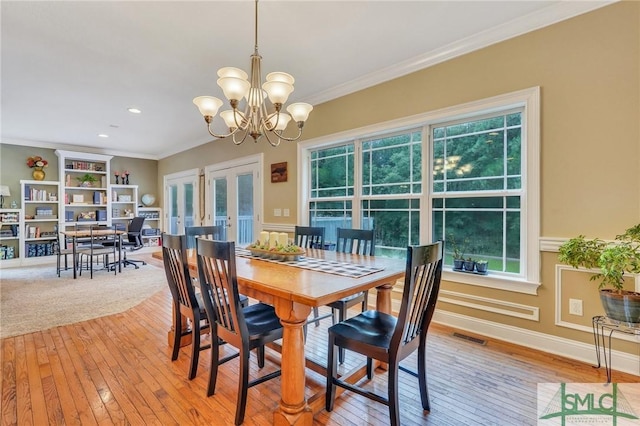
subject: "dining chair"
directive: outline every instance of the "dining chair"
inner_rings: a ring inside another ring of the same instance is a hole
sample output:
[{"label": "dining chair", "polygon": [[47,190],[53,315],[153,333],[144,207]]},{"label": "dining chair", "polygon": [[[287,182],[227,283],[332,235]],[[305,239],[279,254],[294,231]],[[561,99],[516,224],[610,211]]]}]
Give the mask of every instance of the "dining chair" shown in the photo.
[{"label": "dining chair", "polygon": [[[250,351],[256,348],[259,368],[264,367],[264,345],[282,338],[283,328],[273,306],[258,303],[245,307],[240,304],[235,259],[235,243],[196,238],[197,260],[200,286],[207,315],[212,326],[212,342],[210,375],[206,396],[214,395],[219,366],[237,357],[240,361],[238,394],[236,408],[235,425],[243,424],[246,407],[248,388],[281,375],[280,369],[249,381],[249,365]],[[219,349],[221,339],[239,351],[220,359]]]},{"label": "dining chair", "polygon": [[195,237],[204,237],[215,240],[224,240],[224,228],[221,226],[208,225],[206,226],[195,226],[185,227],[185,232],[187,239],[187,248],[195,250],[196,246]]},{"label": "dining chair", "polygon": [[[337,252],[357,254],[371,256],[375,255],[375,230],[351,229],[337,228],[336,249]],[[332,319],[332,324],[336,324],[335,315],[336,310],[338,313],[338,321],[341,322],[345,320],[348,309],[360,303],[362,312],[366,311],[368,300],[368,291],[364,291],[331,303],[327,305],[332,309],[331,317]],[[341,348],[339,352],[339,363],[344,364],[345,349]]]},{"label": "dining chair", "polygon": [[93,278],[94,266],[96,264],[96,258],[101,259],[102,269],[111,270],[113,267],[114,275],[117,273],[117,268],[109,262],[109,257],[112,256],[113,261],[116,262],[116,250],[119,238],[117,234],[115,226],[94,225],[90,227],[90,236],[88,241],[76,251],[79,263],[79,274],[82,275],[82,269],[83,259],[86,258],[87,263],[87,267],[90,271],[90,277]]},{"label": "dining chair", "polygon": [[[430,410],[427,385],[426,362],[426,341],[428,328],[434,313],[440,286],[443,256],[443,246],[442,241],[424,246],[408,247],[403,293],[398,317],[375,310],[369,310],[330,327],[328,331],[328,356],[326,398],[325,403],[326,411],[332,411],[336,395],[336,386],[352,391],[372,400],[389,406],[390,425],[395,426],[400,425],[400,416],[398,382],[399,370],[405,371],[418,378],[422,409]],[[366,369],[368,380],[373,379],[373,359],[388,364],[388,374],[387,395],[385,396],[338,378],[336,353],[339,348],[345,348],[359,353],[367,357]],[[398,364],[417,349],[418,351],[417,372],[411,370]]]},{"label": "dining chair", "polygon": [[[191,334],[191,359],[188,376],[189,381],[196,377],[200,351],[210,348],[209,344],[201,345],[201,333],[209,331],[210,326],[202,299],[196,292],[191,279],[187,258],[186,235],[174,235],[163,233],[162,238],[162,246],[164,267],[168,285],[173,298],[174,330],[174,336],[172,356],[172,361],[176,360],[179,354],[181,337]],[[182,323],[184,316],[190,323],[190,327]]]},{"label": "dining chair", "polygon": [[294,239],[296,245],[302,248],[315,248],[324,249],[325,227],[319,227],[295,226]]},{"label": "dining chair", "polygon": [[[57,225],[54,226],[56,235],[56,239],[54,243],[53,251],[56,256],[56,264],[57,276],[60,277],[63,270],[68,270],[68,256],[72,256],[72,267],[75,269],[76,261],[73,257],[73,249],[72,245],[73,243],[72,239],[68,238],[63,234],[59,233]],[[64,269],[61,265],[62,257],[64,257]]]},{"label": "dining chair", "polygon": [[[294,241],[296,245],[302,248],[313,248],[324,249],[325,227],[295,226],[294,233]],[[321,315],[320,316],[318,307],[313,307],[313,319],[307,322],[315,322],[316,327],[318,327],[320,320],[333,315],[332,313]],[[306,324],[305,326],[305,336],[306,334]]]}]

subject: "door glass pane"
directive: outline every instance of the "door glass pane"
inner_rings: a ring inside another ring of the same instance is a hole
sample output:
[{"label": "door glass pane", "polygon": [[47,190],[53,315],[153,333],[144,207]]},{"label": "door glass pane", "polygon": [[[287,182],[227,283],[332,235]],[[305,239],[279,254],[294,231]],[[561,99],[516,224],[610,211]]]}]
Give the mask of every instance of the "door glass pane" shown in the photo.
[{"label": "door glass pane", "polygon": [[186,227],[194,226],[194,187],[193,183],[184,183],[184,212],[185,216],[184,225]]},{"label": "door glass pane", "polygon": [[178,189],[177,185],[169,185],[169,196],[170,198],[169,203],[170,207],[169,218],[169,234],[179,234],[178,225]]},{"label": "door glass pane", "polygon": [[228,214],[227,203],[227,179],[223,177],[221,178],[214,178],[212,188],[213,192],[212,197],[213,203],[213,207],[212,211],[214,212],[213,225],[217,226],[221,226],[223,230],[222,237],[223,241],[228,239],[227,232],[227,218]]},{"label": "door glass pane", "polygon": [[255,240],[253,235],[254,223],[253,173],[250,173],[237,176],[237,189],[238,187],[237,207],[238,217],[236,222],[237,224],[237,245],[244,245],[249,244]]}]

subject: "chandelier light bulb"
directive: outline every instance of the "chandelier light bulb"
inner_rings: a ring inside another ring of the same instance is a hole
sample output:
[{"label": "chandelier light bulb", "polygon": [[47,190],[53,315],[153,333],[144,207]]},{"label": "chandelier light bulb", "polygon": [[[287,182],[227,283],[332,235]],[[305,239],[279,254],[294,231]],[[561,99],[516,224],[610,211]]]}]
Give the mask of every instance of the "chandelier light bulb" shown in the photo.
[{"label": "chandelier light bulb", "polygon": [[313,109],[313,106],[307,103],[295,103],[287,106],[287,111],[292,117],[295,122],[302,122],[306,121],[310,113]]},{"label": "chandelier light bulb", "polygon": [[282,131],[286,128],[288,124],[291,119],[291,115],[284,113],[279,113],[273,115],[269,120],[272,129]]},{"label": "chandelier light bulb", "polygon": [[212,117],[216,115],[219,108],[222,106],[223,102],[219,99],[214,97],[208,96],[200,96],[193,99],[193,103],[197,106],[201,114],[206,117],[208,116]]}]

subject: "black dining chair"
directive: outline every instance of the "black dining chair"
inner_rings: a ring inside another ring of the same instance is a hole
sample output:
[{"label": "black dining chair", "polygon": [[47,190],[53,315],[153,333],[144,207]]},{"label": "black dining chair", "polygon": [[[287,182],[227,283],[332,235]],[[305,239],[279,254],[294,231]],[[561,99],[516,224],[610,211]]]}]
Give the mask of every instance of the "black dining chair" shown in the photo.
[{"label": "black dining chair", "polygon": [[211,239],[216,240],[224,240],[224,228],[221,226],[208,225],[206,226],[195,226],[185,227],[185,232],[187,239],[187,248],[192,249],[196,249],[196,237],[202,237]]},{"label": "black dining chair", "polygon": [[[207,315],[212,326],[211,331],[212,342],[210,376],[206,396],[214,395],[219,366],[237,357],[240,359],[238,396],[236,406],[235,425],[243,424],[246,407],[248,388],[281,375],[280,369],[250,381],[249,376],[249,365],[250,351],[257,348],[258,366],[262,369],[265,360],[264,345],[282,338],[283,328],[273,306],[257,303],[244,308],[240,303],[235,262],[235,243],[196,238],[197,258],[200,286]],[[222,340],[240,351],[220,359],[219,347]]]},{"label": "black dining chair", "polygon": [[[295,226],[294,233],[294,244],[302,248],[311,248],[324,249],[325,227]],[[332,313],[320,315],[318,307],[313,307],[313,319],[307,322],[315,322],[317,328],[321,319],[327,318],[333,315]],[[306,333],[306,324],[305,326],[305,335]]]},{"label": "black dining chair", "polygon": [[[325,403],[327,411],[332,411],[336,395],[336,385],[389,407],[390,425],[395,426],[400,425],[400,414],[398,384],[398,374],[400,369],[418,378],[422,409],[430,410],[427,385],[426,362],[426,341],[428,328],[434,313],[439,291],[442,270],[443,252],[442,241],[428,245],[412,247],[408,247],[406,269],[402,299],[398,317],[375,310],[369,310],[330,327],[328,331],[328,357],[326,399]],[[345,348],[367,356],[367,378],[373,380],[373,359],[388,364],[388,373],[387,396],[380,395],[362,387],[338,378],[336,354],[339,348]],[[417,372],[411,370],[398,364],[417,349],[418,351]]]},{"label": "black dining chair", "polygon": [[[174,337],[171,361],[177,360],[179,354],[181,337],[191,334],[191,359],[188,376],[189,381],[196,377],[200,351],[210,348],[209,344],[201,345],[201,334],[209,330],[210,326],[201,297],[196,294],[190,275],[187,256],[186,241],[185,235],[174,235],[163,233],[162,240],[163,261],[167,280],[173,300],[174,328]],[[182,323],[183,316],[187,318],[190,323],[190,327]]]},{"label": "black dining chair", "polygon": [[[375,230],[351,229],[337,228],[336,251],[344,253],[350,253],[371,256],[375,255]],[[336,310],[338,313],[338,322],[345,321],[348,309],[359,304],[361,305],[361,311],[363,312],[367,309],[368,297],[368,291],[364,291],[331,303],[327,305],[332,309],[332,323],[336,324],[335,315]],[[344,363],[345,351],[342,347],[339,352],[339,364]]]}]

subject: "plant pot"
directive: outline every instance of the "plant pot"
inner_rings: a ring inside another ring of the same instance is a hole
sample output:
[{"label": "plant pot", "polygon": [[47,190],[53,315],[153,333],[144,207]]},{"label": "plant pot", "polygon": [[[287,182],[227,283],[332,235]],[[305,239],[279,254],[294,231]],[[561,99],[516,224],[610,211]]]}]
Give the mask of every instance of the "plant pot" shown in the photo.
[{"label": "plant pot", "polygon": [[608,318],[626,323],[635,324],[640,324],[640,293],[628,291],[623,291],[619,294],[616,290],[608,289],[602,289],[600,292],[600,297],[605,313]]},{"label": "plant pot", "polygon": [[462,270],[464,266],[464,260],[462,259],[454,259],[453,262],[453,268],[455,269]]},{"label": "plant pot", "polygon": [[488,268],[488,263],[476,263],[476,269],[478,273],[486,273]]},{"label": "plant pot", "polygon": [[474,271],[476,263],[475,261],[464,261],[464,270],[469,271]]}]

